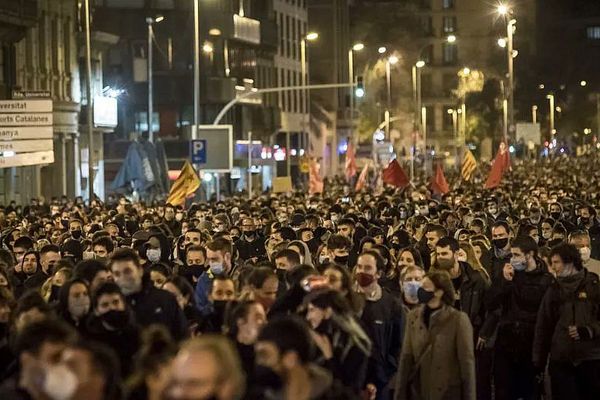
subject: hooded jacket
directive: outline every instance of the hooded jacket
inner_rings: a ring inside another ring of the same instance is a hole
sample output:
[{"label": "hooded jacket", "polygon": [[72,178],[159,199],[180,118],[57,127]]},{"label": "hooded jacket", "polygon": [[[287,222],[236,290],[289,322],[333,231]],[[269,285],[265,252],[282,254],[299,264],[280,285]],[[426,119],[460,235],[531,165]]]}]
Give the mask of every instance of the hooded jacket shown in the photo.
[{"label": "hooded jacket", "polygon": [[[544,297],[537,316],[533,349],[533,362],[538,367],[544,367],[549,353],[551,361],[568,362],[576,365],[583,361],[600,360],[600,280],[598,276],[584,269],[572,276],[556,280],[549,288]],[[568,332],[569,326],[574,326],[585,329],[590,337],[577,340],[572,339]]]}]

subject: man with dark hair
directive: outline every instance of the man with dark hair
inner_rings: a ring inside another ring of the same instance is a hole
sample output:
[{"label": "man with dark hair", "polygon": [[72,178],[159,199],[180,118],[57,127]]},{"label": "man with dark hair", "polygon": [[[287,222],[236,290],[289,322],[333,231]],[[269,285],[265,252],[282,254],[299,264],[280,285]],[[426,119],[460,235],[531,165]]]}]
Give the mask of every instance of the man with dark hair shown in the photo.
[{"label": "man with dark hair", "polygon": [[106,282],[112,280],[112,275],[108,267],[102,261],[96,260],[83,260],[77,264],[74,270],[74,278],[80,278],[88,282],[90,293],[93,293],[97,288],[97,287]]},{"label": "man with dark hair", "polygon": [[337,264],[348,267],[349,261],[349,254],[351,250],[352,246],[351,240],[342,235],[336,235],[331,235],[327,241],[327,248],[329,252],[330,261],[331,260]]},{"label": "man with dark hair", "polygon": [[352,393],[343,387],[335,380],[330,372],[312,363],[314,349],[308,326],[302,321],[295,317],[275,318],[262,328],[255,346],[257,373],[250,385],[246,399],[253,400],[269,398],[308,399],[345,399],[352,400],[358,398]]},{"label": "man with dark hair", "polygon": [[16,262],[16,265],[20,267],[20,263],[24,254],[28,251],[33,249],[34,245],[33,240],[27,236],[22,236],[17,239],[14,242],[12,249]]},{"label": "man with dark hair", "polygon": [[242,234],[240,238],[235,242],[235,246],[239,253],[240,260],[253,260],[255,263],[260,258],[266,255],[265,242],[265,238],[261,235],[257,231],[253,218],[249,217],[241,219],[241,226]]},{"label": "man with dark hair", "polygon": [[511,250],[510,239],[512,235],[512,232],[507,222],[503,221],[496,221],[491,227],[493,249],[492,250],[491,265],[483,265],[486,269],[492,278],[492,280],[500,279],[502,276],[504,266],[510,263],[511,256]]},{"label": "man with dark hair", "polygon": [[584,268],[578,249],[574,246],[567,244],[560,244],[552,249],[550,253],[551,269],[557,278],[546,291],[537,316],[533,349],[533,362],[540,374],[544,371],[548,358],[553,399],[600,399],[600,381],[597,376],[600,369],[600,290],[599,277]]},{"label": "man with dark hair", "polygon": [[0,391],[0,398],[13,400],[25,399],[44,400],[52,397],[52,387],[47,384],[45,377],[52,372],[55,372],[63,352],[69,343],[75,340],[76,332],[65,322],[54,319],[45,319],[41,321],[32,323],[25,327],[15,338],[14,349],[18,359],[19,369],[17,374],[13,377],[4,381]]},{"label": "man with dark hair", "polygon": [[106,260],[110,257],[114,250],[114,244],[110,236],[100,236],[92,242],[92,249],[96,258],[100,260]]},{"label": "man with dark hair", "polygon": [[193,245],[186,246],[185,255],[185,263],[177,268],[177,274],[187,279],[190,284],[195,287],[200,277],[205,272],[206,256],[206,250],[204,247]]},{"label": "man with dark hair", "polygon": [[287,272],[291,270],[300,264],[300,255],[296,251],[289,249],[283,249],[278,251],[273,258],[275,262],[276,269],[276,273],[278,278],[279,286],[278,284],[277,298],[283,295],[287,288],[286,281],[285,277]]},{"label": "man with dark hair", "polygon": [[579,217],[577,221],[578,229],[587,231],[590,237],[591,253],[591,258],[600,259],[600,225],[596,217],[596,210],[592,206],[585,204],[578,206],[577,210]]},{"label": "man with dark hair", "polygon": [[59,247],[55,245],[50,244],[42,247],[40,251],[40,264],[42,268],[42,272],[48,277],[53,274],[55,265],[60,259],[60,251]]},{"label": "man with dark hair", "polygon": [[186,334],[187,321],[175,298],[171,293],[155,288],[147,274],[145,275],[138,256],[134,251],[128,248],[122,248],[115,251],[111,257],[109,264],[115,282],[120,288],[134,312],[137,320],[144,327],[155,323],[163,325],[169,330],[174,338],[182,339]]},{"label": "man with dark hair", "polygon": [[[494,378],[495,398],[499,400],[526,399],[532,398],[534,394],[536,370],[532,362],[530,354],[533,342],[537,312],[548,287],[552,284],[553,280],[542,260],[538,256],[538,247],[534,239],[529,236],[521,236],[511,241],[511,262],[503,267],[502,277],[493,281],[487,297],[488,320],[486,322],[486,332],[479,334],[487,341],[496,330],[497,334],[494,349]],[[491,320],[498,320],[496,329],[487,326]]]},{"label": "man with dark hair", "polygon": [[233,251],[231,241],[221,237],[214,240],[206,244],[206,260],[208,264],[208,268],[199,278],[195,288],[195,294],[196,304],[200,312],[205,313],[206,308],[210,306],[208,297],[214,276],[219,275],[232,276],[235,270],[233,262]]},{"label": "man with dark hair", "polygon": [[586,231],[575,231],[569,235],[569,243],[575,246],[579,250],[582,260],[584,266],[587,270],[596,274],[600,276],[600,261],[592,257],[591,244],[591,239],[589,233]]},{"label": "man with dark hair", "polygon": [[402,326],[403,314],[401,306],[394,296],[382,288],[378,282],[384,274],[385,261],[376,251],[368,250],[362,252],[358,258],[355,269],[356,285],[356,290],[364,295],[366,301],[361,318],[362,324],[366,332],[373,342],[373,346],[368,369],[367,382],[373,384],[377,389],[378,399],[389,399],[389,382],[395,374],[398,366],[397,362],[402,340]]}]

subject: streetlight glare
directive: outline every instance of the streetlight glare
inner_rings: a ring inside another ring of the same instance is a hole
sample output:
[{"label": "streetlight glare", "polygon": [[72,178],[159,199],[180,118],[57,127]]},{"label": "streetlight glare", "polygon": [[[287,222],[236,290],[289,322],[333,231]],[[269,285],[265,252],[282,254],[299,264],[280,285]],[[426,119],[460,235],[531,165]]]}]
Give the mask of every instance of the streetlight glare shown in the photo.
[{"label": "streetlight glare", "polygon": [[497,9],[498,14],[502,15],[503,16],[508,14],[509,10],[507,5],[502,4],[498,6]]},{"label": "streetlight glare", "polygon": [[358,44],[354,44],[352,48],[355,51],[360,51],[364,49],[365,47],[366,46],[362,43],[356,43]]},{"label": "streetlight glare", "polygon": [[453,114],[454,110],[452,109],[448,109],[447,112],[449,114]]},{"label": "streetlight glare", "polygon": [[387,50],[388,49],[384,46],[382,46],[378,48],[378,53],[380,54],[384,54]]},{"label": "streetlight glare", "polygon": [[470,74],[471,72],[470,68],[466,67],[462,70],[463,75],[465,75],[465,76]]},{"label": "streetlight glare", "polygon": [[355,93],[356,97],[360,98],[364,97],[365,93],[364,89],[362,88],[356,88]]},{"label": "streetlight glare", "polygon": [[457,39],[455,35],[449,35],[447,38],[447,42],[450,43],[455,43]]},{"label": "streetlight glare", "polygon": [[507,44],[507,40],[504,38],[499,38],[497,42],[499,47],[504,48],[506,48]]},{"label": "streetlight glare", "polygon": [[417,68],[422,68],[426,65],[425,61],[420,60],[415,64]]},{"label": "streetlight glare", "polygon": [[393,56],[389,57],[389,63],[393,65],[394,64],[398,63],[399,59],[397,56]]},{"label": "streetlight glare", "polygon": [[587,86],[587,81],[583,80],[580,82],[580,86],[584,87]]},{"label": "streetlight glare", "polygon": [[207,42],[205,42],[202,47],[202,51],[206,53],[212,53],[213,51],[213,47],[211,43]]},{"label": "streetlight glare", "polygon": [[164,16],[160,15],[161,16],[157,16],[154,20],[154,22],[158,23],[163,21],[165,18]]},{"label": "streetlight glare", "polygon": [[317,40],[319,38],[319,34],[315,32],[311,32],[307,34],[306,37],[307,40],[312,41]]}]

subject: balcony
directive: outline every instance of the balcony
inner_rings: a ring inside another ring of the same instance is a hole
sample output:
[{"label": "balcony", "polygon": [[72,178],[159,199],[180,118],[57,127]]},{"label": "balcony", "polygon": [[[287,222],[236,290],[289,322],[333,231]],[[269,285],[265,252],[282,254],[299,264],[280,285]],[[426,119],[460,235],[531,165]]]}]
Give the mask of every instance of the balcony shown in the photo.
[{"label": "balcony", "polygon": [[239,16],[241,15],[233,14],[233,38],[240,41],[258,45],[261,43],[261,25],[260,21],[250,18]]},{"label": "balcony", "polygon": [[7,42],[16,42],[25,37],[27,29],[34,26],[37,22],[39,5],[37,0],[0,0],[0,41]]}]

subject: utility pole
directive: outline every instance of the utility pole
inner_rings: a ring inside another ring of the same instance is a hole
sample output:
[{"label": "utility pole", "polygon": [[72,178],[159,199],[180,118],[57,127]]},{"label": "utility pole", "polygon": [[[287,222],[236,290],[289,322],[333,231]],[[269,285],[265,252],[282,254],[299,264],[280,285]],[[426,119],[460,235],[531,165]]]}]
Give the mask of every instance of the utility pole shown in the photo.
[{"label": "utility pole", "polygon": [[93,103],[92,82],[91,44],[90,10],[89,0],[85,0],[85,24],[86,32],[85,36],[86,44],[86,80],[87,102],[87,118],[88,140],[88,199],[90,203],[93,198],[94,163],[93,150],[93,128],[94,124],[93,117]]}]

